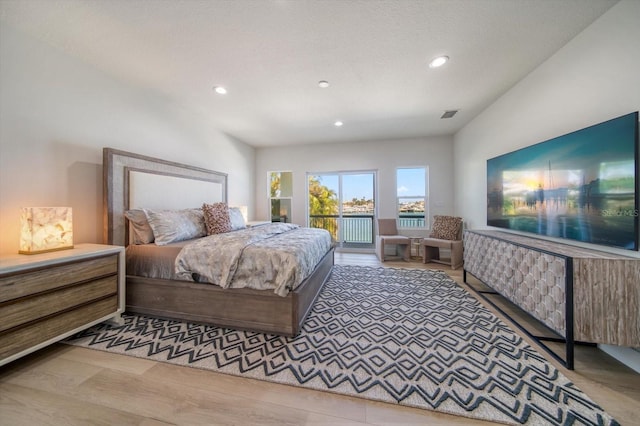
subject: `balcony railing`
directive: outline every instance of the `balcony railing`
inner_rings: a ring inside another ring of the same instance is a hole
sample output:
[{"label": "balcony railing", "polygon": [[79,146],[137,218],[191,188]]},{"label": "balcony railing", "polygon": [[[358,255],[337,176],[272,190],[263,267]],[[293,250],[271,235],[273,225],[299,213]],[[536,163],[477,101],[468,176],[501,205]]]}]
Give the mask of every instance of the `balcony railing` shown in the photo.
[{"label": "balcony railing", "polygon": [[[342,215],[342,243],[355,244],[374,244],[374,215]],[[325,229],[329,231],[333,237],[334,241],[338,241],[338,231],[340,228],[338,215],[310,215],[310,227]],[[400,215],[399,220],[399,227],[404,228],[416,228],[425,226],[425,221],[424,216],[418,216],[414,215]]]},{"label": "balcony railing", "polygon": [[417,216],[414,214],[408,215],[404,215],[400,214],[398,222],[398,228],[425,228],[425,220],[424,216]]},{"label": "balcony railing", "polygon": [[[373,231],[373,215],[342,215],[342,243],[354,243],[373,244],[374,240]],[[339,219],[339,215],[310,215],[310,227],[325,229],[329,231],[333,237],[334,241],[338,241]]]}]

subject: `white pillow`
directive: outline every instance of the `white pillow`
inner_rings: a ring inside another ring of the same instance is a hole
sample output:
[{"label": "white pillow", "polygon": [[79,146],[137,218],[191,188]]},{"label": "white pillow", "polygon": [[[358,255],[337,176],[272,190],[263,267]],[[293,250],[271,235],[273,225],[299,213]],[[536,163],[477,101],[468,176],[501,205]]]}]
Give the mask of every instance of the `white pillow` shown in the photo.
[{"label": "white pillow", "polygon": [[236,207],[229,207],[229,214],[231,225],[231,229],[234,230],[242,229],[246,228],[246,224],[244,218],[240,209]]}]

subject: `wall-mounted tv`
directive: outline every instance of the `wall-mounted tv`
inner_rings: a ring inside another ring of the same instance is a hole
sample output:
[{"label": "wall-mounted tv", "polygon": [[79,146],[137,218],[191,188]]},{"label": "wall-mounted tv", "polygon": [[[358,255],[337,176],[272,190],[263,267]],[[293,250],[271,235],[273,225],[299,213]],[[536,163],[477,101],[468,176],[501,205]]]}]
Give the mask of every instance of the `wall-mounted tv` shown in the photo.
[{"label": "wall-mounted tv", "polygon": [[535,234],[633,250],[638,250],[639,240],[639,207],[638,111],[599,124],[487,160],[487,225]]}]

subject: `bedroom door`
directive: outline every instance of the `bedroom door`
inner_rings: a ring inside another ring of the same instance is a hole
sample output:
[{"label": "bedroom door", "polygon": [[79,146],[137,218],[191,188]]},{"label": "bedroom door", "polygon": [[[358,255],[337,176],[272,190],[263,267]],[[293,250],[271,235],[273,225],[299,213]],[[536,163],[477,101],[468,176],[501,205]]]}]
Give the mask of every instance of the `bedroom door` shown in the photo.
[{"label": "bedroom door", "polygon": [[375,200],[375,189],[376,175],[374,171],[352,171],[350,172],[320,173],[309,173],[307,181],[308,187],[308,226],[327,229],[339,247],[358,249],[372,249],[374,245],[374,223],[376,207]]}]

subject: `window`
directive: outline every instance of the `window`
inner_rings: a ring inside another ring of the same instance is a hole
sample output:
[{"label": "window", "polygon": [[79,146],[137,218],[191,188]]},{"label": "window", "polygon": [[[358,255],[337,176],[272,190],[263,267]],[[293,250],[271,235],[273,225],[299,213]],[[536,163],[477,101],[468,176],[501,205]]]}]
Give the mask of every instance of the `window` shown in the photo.
[{"label": "window", "polygon": [[292,200],[292,187],[293,181],[292,176],[292,172],[286,171],[280,171],[276,172],[268,172],[269,186],[269,196],[272,222],[291,222]]},{"label": "window", "polygon": [[397,206],[398,228],[426,228],[425,218],[427,213],[426,207],[427,203],[428,176],[426,167],[408,167],[406,168],[398,168],[396,177],[397,189]]}]

